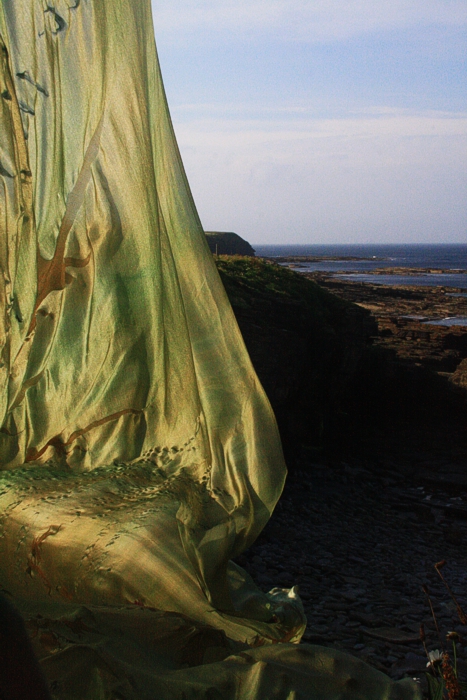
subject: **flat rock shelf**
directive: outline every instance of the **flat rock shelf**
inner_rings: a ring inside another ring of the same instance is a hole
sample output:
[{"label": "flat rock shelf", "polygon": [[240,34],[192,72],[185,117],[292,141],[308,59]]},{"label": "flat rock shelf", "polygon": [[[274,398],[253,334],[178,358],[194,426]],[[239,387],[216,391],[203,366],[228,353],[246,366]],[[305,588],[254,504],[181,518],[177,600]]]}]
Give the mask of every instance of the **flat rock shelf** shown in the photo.
[{"label": "flat rock shelf", "polygon": [[461,487],[455,474],[467,474],[467,464],[451,465],[451,475],[445,466],[420,464],[416,469],[379,458],[371,462],[339,462],[313,463],[303,459],[301,467],[290,475],[284,494],[270,522],[254,546],[238,559],[265,591],[275,585],[299,585],[308,619],[304,641],[346,650],[395,678],[417,677],[423,685],[427,661],[419,635],[420,625],[424,623],[429,651],[440,648],[440,643],[422,584],[429,588],[441,634],[456,630],[463,640],[458,645],[461,674],[466,674],[467,628],[461,624],[449,595],[433,565],[441,559],[448,561],[442,572],[462,605],[466,607],[467,561],[467,478]]},{"label": "flat rock shelf", "polygon": [[[360,282],[343,279],[330,273],[314,272],[305,275],[320,285],[340,297],[357,304],[371,312],[378,325],[378,334],[374,339],[375,343],[394,350],[401,359],[407,359],[439,372],[453,373],[461,361],[467,357],[467,296],[465,290],[442,286],[430,287],[417,286],[414,279],[414,285],[386,286],[370,282]],[[447,318],[466,318],[466,324],[457,323],[451,324],[445,322]],[[385,273],[392,273],[390,267]]]}]

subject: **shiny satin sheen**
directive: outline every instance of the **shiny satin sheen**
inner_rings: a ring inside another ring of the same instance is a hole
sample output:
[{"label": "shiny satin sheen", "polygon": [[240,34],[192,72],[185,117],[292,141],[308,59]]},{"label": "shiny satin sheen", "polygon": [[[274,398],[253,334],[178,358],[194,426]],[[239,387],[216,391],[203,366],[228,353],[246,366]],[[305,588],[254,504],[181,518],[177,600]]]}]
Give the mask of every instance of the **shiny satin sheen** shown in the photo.
[{"label": "shiny satin sheen", "polygon": [[[3,0],[0,16],[0,228],[0,398],[0,582],[28,615],[32,604],[46,604],[51,636],[61,641],[44,659],[60,698],[112,697],[100,658],[87,656],[95,638],[84,629],[79,645],[57,631],[62,619],[76,619],[76,604],[104,618],[96,634],[105,634],[110,609],[123,610],[118,634],[127,634],[135,606],[181,614],[180,625],[207,625],[225,633],[229,650],[300,640],[306,622],[296,590],[261,593],[247,574],[229,560],[252,543],[269,519],[284,485],[285,468],[274,415],[253,369],[204,236],[184,172],[167,107],[153,35],[150,0],[57,0],[53,6],[42,0]],[[119,689],[120,697],[150,697],[159,672],[151,667],[151,682],[133,668],[139,691]],[[271,657],[271,697],[292,697],[293,686],[276,679],[277,650]],[[90,690],[78,690],[84,660],[99,675]],[[192,681],[182,674],[167,697],[181,697]],[[218,670],[210,663],[199,687],[216,687]],[[250,697],[264,697],[258,684],[249,676]],[[237,673],[223,667],[235,694]],[[144,619],[160,631],[163,616]],[[307,674],[312,667],[302,654],[299,665]],[[251,663],[267,664],[267,653]]]}]

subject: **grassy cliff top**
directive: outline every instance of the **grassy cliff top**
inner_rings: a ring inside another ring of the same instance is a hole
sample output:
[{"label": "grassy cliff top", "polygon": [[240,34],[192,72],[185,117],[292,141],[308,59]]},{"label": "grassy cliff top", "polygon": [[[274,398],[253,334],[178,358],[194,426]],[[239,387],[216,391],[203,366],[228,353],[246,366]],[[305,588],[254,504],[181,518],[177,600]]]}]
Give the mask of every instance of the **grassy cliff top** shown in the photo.
[{"label": "grassy cliff top", "polygon": [[222,232],[206,231],[205,233],[208,244],[212,253],[216,253],[220,255],[230,255],[255,256],[255,251],[249,243],[234,232]]},{"label": "grassy cliff top", "polygon": [[231,302],[233,306],[246,308],[250,306],[254,298],[268,299],[272,301],[291,303],[299,306],[315,317],[339,314],[353,305],[340,299],[321,288],[314,282],[287,268],[260,258],[252,258],[240,256],[216,256],[215,261],[219,272]]}]

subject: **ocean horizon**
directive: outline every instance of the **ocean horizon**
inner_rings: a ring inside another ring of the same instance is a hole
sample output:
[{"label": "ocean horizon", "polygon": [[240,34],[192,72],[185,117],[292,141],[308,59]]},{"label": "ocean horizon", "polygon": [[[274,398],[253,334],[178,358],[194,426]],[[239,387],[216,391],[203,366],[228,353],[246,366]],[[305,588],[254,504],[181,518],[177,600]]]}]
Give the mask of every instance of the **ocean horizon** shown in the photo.
[{"label": "ocean horizon", "polygon": [[[419,286],[441,286],[467,289],[467,244],[342,244],[323,245],[317,244],[274,245],[252,244],[257,256],[264,257],[314,256],[330,256],[343,259],[301,263],[297,271],[306,272],[320,271],[341,274],[347,278],[358,281],[392,285],[408,284]],[[435,269],[447,271],[439,274],[433,273],[414,275],[375,275],[367,274],[374,270],[387,267]],[[362,259],[349,261],[349,257]]]}]

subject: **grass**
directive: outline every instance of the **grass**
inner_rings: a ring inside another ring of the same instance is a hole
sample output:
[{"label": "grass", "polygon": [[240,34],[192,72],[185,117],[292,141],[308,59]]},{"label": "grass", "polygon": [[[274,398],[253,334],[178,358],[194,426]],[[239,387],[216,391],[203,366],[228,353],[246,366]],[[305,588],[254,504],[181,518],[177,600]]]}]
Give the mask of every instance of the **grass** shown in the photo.
[{"label": "grass", "polygon": [[341,312],[350,306],[350,304],[329,293],[310,280],[285,267],[259,258],[240,256],[215,256],[215,261],[220,275],[233,306],[249,307],[253,296],[269,297],[289,302],[293,302],[304,307],[316,316],[330,317],[337,312]]},{"label": "grass", "polygon": [[[441,648],[430,652],[427,647],[424,626],[420,626],[420,636],[428,661],[428,670],[426,674],[428,689],[428,700],[467,700],[467,683],[459,679],[456,644],[460,641],[460,635],[456,632],[449,631],[444,638],[439,628],[430,593],[426,584],[422,588],[424,592],[428,602]],[[452,591],[441,570],[447,562],[443,560],[435,564],[435,569],[443,582],[456,608],[457,613],[462,625],[466,625],[467,617],[458,600]],[[452,652],[447,650],[452,645]]]}]

